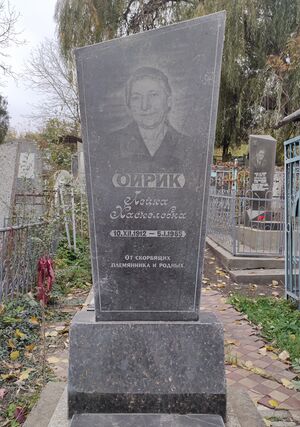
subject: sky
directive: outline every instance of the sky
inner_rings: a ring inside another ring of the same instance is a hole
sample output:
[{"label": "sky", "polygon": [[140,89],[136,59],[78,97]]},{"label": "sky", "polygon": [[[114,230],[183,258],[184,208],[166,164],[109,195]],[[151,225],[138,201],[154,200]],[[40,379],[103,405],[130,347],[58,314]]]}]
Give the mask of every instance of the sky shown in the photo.
[{"label": "sky", "polygon": [[46,38],[51,39],[55,39],[55,31],[54,12],[56,0],[9,0],[10,4],[19,15],[16,30],[20,33],[19,40],[26,40],[24,44],[16,46],[11,46],[7,52],[10,56],[7,61],[12,67],[13,71],[19,75],[16,80],[6,77],[5,87],[0,87],[1,94],[5,96],[8,102],[8,107],[10,118],[10,126],[20,132],[24,132],[37,129],[41,123],[27,117],[35,112],[34,105],[43,102],[43,98],[38,92],[31,90],[20,75],[24,69],[24,65],[30,56],[30,52],[36,47]]}]

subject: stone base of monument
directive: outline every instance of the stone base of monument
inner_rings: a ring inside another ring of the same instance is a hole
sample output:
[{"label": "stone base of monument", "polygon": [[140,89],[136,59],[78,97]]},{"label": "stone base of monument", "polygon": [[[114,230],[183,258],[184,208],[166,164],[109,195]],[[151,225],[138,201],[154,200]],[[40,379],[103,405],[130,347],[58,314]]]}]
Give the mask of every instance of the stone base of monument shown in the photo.
[{"label": "stone base of monument", "polygon": [[79,415],[75,415],[72,420],[71,427],[93,427],[97,426],[106,427],[139,427],[143,426],[152,427],[225,427],[221,416],[211,415],[169,415],[147,414],[108,414],[83,414]]},{"label": "stone base of monument", "polygon": [[226,391],[224,361],[224,349],[223,326],[213,313],[201,312],[199,321],[157,322],[95,322],[93,311],[82,311],[74,317],[70,332],[70,354],[68,392],[68,407],[70,419],[74,414],[91,413],[154,413],[177,414],[208,414],[221,415],[225,420],[226,408]]}]

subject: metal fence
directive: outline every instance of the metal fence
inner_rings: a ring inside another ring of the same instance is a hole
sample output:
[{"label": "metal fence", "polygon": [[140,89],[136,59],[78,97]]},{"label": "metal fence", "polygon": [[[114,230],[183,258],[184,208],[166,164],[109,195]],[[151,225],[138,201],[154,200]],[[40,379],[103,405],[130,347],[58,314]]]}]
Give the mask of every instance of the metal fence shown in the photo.
[{"label": "metal fence", "polygon": [[239,195],[234,192],[230,194],[211,194],[209,198],[209,207],[208,226],[207,235],[213,240],[234,255],[245,256],[283,256],[284,252],[284,200],[281,198],[275,198],[257,199],[250,191],[243,195]]},{"label": "metal fence", "polygon": [[285,264],[286,284],[286,296],[291,298],[297,302],[300,309],[300,279],[299,275],[300,265],[300,136],[299,136],[285,142],[285,179],[286,187],[285,191],[286,223],[286,260]]},{"label": "metal fence", "polygon": [[0,301],[7,300],[12,298],[18,295],[32,291],[36,283],[37,269],[37,261],[41,256],[46,254],[48,250],[47,246],[46,231],[47,224],[43,222],[21,225],[17,225],[0,229]]}]

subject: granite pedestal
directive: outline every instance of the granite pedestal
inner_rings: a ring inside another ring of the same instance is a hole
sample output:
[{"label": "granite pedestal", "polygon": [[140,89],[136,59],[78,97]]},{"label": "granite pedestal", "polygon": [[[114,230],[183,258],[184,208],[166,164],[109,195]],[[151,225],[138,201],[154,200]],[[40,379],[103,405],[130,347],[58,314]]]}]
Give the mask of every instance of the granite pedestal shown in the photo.
[{"label": "granite pedestal", "polygon": [[147,427],[224,427],[223,419],[219,416],[213,415],[165,415],[149,414],[145,415],[137,414],[132,415],[126,414],[114,414],[110,415],[104,414],[84,414],[80,415],[75,415],[72,420],[71,427],[140,427],[142,426]]},{"label": "granite pedestal", "polygon": [[70,355],[68,393],[69,417],[77,413],[142,413],[213,414],[225,417],[226,407],[226,391],[224,366],[223,327],[214,314],[206,312],[200,314],[199,321],[157,322],[95,322],[93,311],[82,311],[75,316],[70,331]]}]

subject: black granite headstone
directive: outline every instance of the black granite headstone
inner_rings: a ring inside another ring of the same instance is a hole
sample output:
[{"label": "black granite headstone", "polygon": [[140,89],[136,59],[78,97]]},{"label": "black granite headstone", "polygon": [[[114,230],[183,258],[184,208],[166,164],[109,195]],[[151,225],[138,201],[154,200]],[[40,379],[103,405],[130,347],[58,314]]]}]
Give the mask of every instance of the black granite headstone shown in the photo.
[{"label": "black granite headstone", "polygon": [[199,313],[200,285],[205,235],[206,213],[217,108],[225,12],[215,14],[148,32],[79,49],[76,53],[80,94],[86,168],[87,189],[89,200],[96,320],[91,311],[82,311],[74,317],[70,331],[70,355],[68,389],[68,408],[70,417],[77,413],[127,413],[212,414],[226,417],[223,326],[212,313]]},{"label": "black granite headstone", "polygon": [[265,222],[271,220],[270,215],[271,204],[268,200],[272,198],[273,183],[275,166],[276,150],[276,140],[272,137],[268,135],[250,135],[249,142],[249,152],[250,188],[251,206],[248,210],[248,220],[254,221],[262,215]]},{"label": "black granite headstone", "polygon": [[225,12],[215,14],[155,30],[78,49],[76,53],[86,167],[87,188],[90,208],[90,223],[96,314],[96,320],[196,320],[198,316],[206,222],[206,213],[217,109],[224,29]]}]

